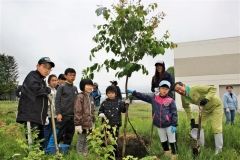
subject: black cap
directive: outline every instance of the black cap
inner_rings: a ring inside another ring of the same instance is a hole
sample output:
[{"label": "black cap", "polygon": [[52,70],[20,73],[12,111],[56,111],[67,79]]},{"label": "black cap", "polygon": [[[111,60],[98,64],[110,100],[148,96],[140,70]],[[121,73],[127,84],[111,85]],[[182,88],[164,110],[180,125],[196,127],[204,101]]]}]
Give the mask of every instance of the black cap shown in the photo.
[{"label": "black cap", "polygon": [[38,62],[38,64],[44,64],[48,63],[52,66],[50,67],[55,67],[55,64],[51,61],[49,57],[42,57]]}]

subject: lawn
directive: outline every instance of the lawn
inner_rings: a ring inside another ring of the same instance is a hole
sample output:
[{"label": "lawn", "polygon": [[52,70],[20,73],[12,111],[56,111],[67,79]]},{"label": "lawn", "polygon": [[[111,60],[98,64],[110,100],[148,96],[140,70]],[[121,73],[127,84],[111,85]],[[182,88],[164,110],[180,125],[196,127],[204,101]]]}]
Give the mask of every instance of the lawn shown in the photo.
[{"label": "lawn", "polygon": [[[24,130],[22,125],[15,123],[16,112],[17,108],[17,102],[0,102],[0,160],[5,159],[22,159],[26,154],[20,146],[16,139],[24,139]],[[239,159],[240,153],[240,118],[239,113],[236,117],[236,123],[234,126],[228,125],[229,126],[224,125],[223,129],[224,139],[224,148],[222,153],[217,156],[214,156],[214,141],[213,134],[211,134],[211,128],[207,127],[205,130],[205,146],[202,150],[200,156],[195,159],[204,160],[220,160],[218,159],[227,160],[235,160]],[[151,120],[151,106],[147,104],[143,103],[135,103],[130,105],[129,112],[130,121],[131,121],[138,134],[143,137],[150,140]],[[179,151],[178,158],[180,160],[189,160],[193,159],[190,148],[189,133],[190,126],[188,120],[183,112],[179,112],[179,117],[178,136],[178,147]],[[157,155],[162,160],[169,158],[163,156],[163,153],[157,133],[156,128],[154,128],[152,143],[151,147],[149,149],[149,155]],[[77,136],[75,135],[71,149],[68,155],[64,155],[64,159],[70,160],[79,159],[85,159],[76,153],[75,148]],[[128,134],[133,134],[133,130],[128,123]],[[15,158],[10,158],[17,153],[21,155]],[[94,159],[90,155],[88,159]],[[49,160],[51,157],[49,155]]]}]

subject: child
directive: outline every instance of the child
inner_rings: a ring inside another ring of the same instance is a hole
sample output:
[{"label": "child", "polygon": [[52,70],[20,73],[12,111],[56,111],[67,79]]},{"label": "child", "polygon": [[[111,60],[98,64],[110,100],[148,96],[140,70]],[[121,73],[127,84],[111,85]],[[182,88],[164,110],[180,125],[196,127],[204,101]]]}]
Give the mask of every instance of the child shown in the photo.
[{"label": "child", "polygon": [[[119,134],[119,130],[121,126],[121,113],[125,113],[126,112],[126,108],[125,105],[128,104],[129,104],[129,100],[126,100],[125,103],[118,99],[117,96],[117,90],[115,86],[108,86],[106,89],[106,93],[107,97],[102,103],[99,109],[99,117],[101,117],[107,119],[109,124],[111,127],[110,132],[113,136],[117,138]],[[115,155],[116,157],[120,156],[118,154],[117,146],[115,146]],[[114,134],[112,127],[116,127],[116,131]]]},{"label": "child", "polygon": [[74,119],[75,129],[79,135],[76,148],[78,153],[80,153],[84,155],[85,156],[87,156],[88,149],[87,148],[87,136],[91,130],[95,121],[94,113],[95,109],[94,102],[92,96],[90,96],[91,91],[92,93],[93,88],[93,84],[92,80],[88,79],[82,79],[80,82],[80,90],[82,91],[77,97],[75,101],[74,108]]},{"label": "child", "polygon": [[51,116],[50,107],[52,107],[54,111],[54,116],[55,114],[54,118],[56,118],[55,109],[55,100],[56,94],[57,90],[56,92],[56,88],[58,81],[57,76],[53,74],[51,74],[50,76],[49,74],[48,81],[48,86],[51,90],[51,92],[48,96],[48,102],[49,108],[48,106],[48,111],[47,115],[48,114],[44,128],[45,145],[45,147],[47,147],[48,141],[50,137],[52,131],[51,127],[52,129],[51,120]]},{"label": "child", "polygon": [[[49,57],[42,57],[38,62],[36,71],[31,71],[27,76],[25,79],[21,88],[21,93],[18,108],[18,112],[16,121],[19,123],[22,123],[29,127],[29,125],[31,129],[36,128],[39,132],[36,140],[40,140],[44,139],[44,125],[46,120],[48,107],[48,100],[47,96],[52,91],[46,86],[46,82],[44,80],[46,76],[48,76],[51,70],[55,65],[50,59]],[[28,138],[29,145],[31,143],[32,139],[31,135],[29,133]],[[42,140],[41,144],[42,150],[44,147],[44,143]]]},{"label": "child", "polygon": [[77,87],[73,85],[76,76],[76,72],[75,70],[71,68],[67,68],[65,71],[65,76],[66,80],[64,84],[58,87],[56,96],[55,103],[57,117],[58,139],[58,144],[61,140],[65,144],[66,144],[70,145],[75,131],[74,120],[74,102],[78,92]]},{"label": "child", "polygon": [[153,110],[153,123],[157,128],[160,139],[164,151],[167,156],[170,152],[168,143],[170,143],[170,145],[172,153],[172,159],[176,159],[177,149],[177,148],[175,136],[178,116],[177,118],[177,111],[174,99],[173,99],[167,95],[169,91],[171,86],[170,82],[164,80],[160,82],[159,87],[159,95],[150,96],[134,91],[128,90],[129,93],[132,93],[132,95],[144,101],[152,104]]},{"label": "child", "polygon": [[95,81],[95,83],[93,83],[93,90],[91,94],[92,98],[93,96],[94,102],[96,107],[99,107],[100,106],[101,94],[100,90],[98,89],[98,85]]}]

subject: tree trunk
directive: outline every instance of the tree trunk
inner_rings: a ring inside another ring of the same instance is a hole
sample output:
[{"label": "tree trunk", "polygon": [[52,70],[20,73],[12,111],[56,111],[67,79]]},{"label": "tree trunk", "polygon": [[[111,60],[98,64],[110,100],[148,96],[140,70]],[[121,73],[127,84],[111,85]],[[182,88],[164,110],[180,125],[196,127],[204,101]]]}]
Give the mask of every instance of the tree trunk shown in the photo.
[{"label": "tree trunk", "polygon": [[[126,131],[128,116],[128,105],[126,105],[126,110],[124,122],[124,126],[123,131],[124,129],[123,142],[122,157],[126,156],[125,155],[126,145]],[[127,93],[128,79],[129,78],[127,75],[126,79],[125,86],[126,99],[128,99],[128,91]]]}]

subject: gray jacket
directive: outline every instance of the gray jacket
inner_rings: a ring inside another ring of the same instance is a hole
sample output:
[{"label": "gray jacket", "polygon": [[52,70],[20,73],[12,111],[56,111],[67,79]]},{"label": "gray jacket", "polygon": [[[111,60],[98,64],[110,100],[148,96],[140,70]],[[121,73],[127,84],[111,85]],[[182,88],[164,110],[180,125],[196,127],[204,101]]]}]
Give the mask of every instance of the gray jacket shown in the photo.
[{"label": "gray jacket", "polygon": [[78,94],[77,87],[72,84],[66,83],[58,87],[55,102],[56,112],[57,116],[58,114],[62,114],[64,116],[73,116],[74,114],[74,102],[77,95]]}]

